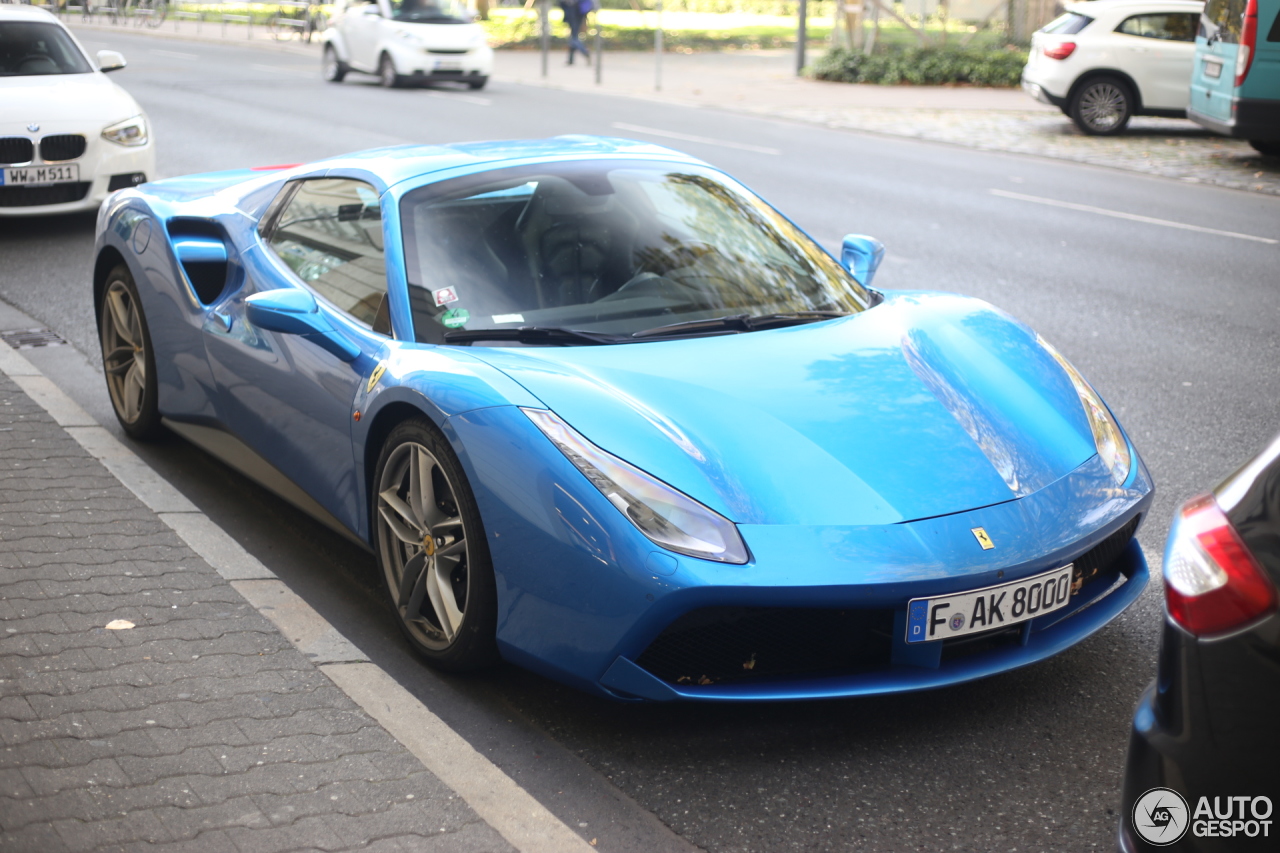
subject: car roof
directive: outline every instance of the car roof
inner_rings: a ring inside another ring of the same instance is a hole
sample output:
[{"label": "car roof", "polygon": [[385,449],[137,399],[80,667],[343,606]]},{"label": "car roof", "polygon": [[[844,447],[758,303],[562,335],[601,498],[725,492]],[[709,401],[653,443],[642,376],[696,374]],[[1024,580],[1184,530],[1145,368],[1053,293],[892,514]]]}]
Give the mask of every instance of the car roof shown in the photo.
[{"label": "car roof", "polygon": [[670,161],[703,165],[701,160],[679,151],[662,146],[628,139],[580,135],[565,135],[550,138],[451,143],[428,145],[405,145],[361,151],[307,164],[307,172],[319,168],[365,170],[376,173],[388,187],[406,180],[444,171],[485,171],[505,165],[579,159],[626,159]]},{"label": "car roof", "polygon": [[41,9],[26,5],[8,4],[0,4],[0,19],[54,23],[62,26],[61,22],[53,15]]},{"label": "car roof", "polygon": [[1094,17],[1112,10],[1122,11],[1140,7],[1145,8],[1196,11],[1202,10],[1204,6],[1203,0],[1086,0],[1086,2],[1069,3],[1064,6],[1065,11]]}]

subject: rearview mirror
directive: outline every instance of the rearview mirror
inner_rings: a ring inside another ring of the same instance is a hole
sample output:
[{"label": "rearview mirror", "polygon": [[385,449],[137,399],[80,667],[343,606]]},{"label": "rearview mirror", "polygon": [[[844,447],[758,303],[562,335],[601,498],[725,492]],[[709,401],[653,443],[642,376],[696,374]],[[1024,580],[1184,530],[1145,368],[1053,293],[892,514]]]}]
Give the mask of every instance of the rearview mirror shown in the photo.
[{"label": "rearview mirror", "polygon": [[872,280],[884,257],[885,247],[879,240],[865,235],[850,234],[843,239],[841,262],[863,286],[869,287]]},{"label": "rearview mirror", "polygon": [[329,322],[328,318],[320,311],[314,297],[306,290],[285,288],[253,294],[245,299],[246,317],[251,325],[265,330],[302,336],[345,362],[353,362],[361,353],[360,349]]},{"label": "rearview mirror", "polygon": [[104,72],[116,71],[125,68],[127,64],[122,54],[116,51],[108,50],[99,50],[96,54],[99,69]]}]

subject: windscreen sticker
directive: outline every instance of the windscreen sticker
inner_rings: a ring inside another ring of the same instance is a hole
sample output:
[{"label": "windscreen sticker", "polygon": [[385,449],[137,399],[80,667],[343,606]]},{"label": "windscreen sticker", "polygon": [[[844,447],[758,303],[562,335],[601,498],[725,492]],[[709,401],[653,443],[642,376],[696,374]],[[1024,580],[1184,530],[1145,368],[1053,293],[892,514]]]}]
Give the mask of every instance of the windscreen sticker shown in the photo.
[{"label": "windscreen sticker", "polygon": [[469,318],[469,313],[466,309],[460,308],[447,310],[440,318],[441,323],[446,327],[451,329],[461,327],[465,325]]},{"label": "windscreen sticker", "polygon": [[492,322],[496,324],[511,323],[523,323],[524,319],[523,314],[501,314],[492,316]]},{"label": "windscreen sticker", "polygon": [[458,301],[459,298],[456,293],[455,288],[451,287],[447,287],[442,289],[432,291],[435,306],[441,306]]}]

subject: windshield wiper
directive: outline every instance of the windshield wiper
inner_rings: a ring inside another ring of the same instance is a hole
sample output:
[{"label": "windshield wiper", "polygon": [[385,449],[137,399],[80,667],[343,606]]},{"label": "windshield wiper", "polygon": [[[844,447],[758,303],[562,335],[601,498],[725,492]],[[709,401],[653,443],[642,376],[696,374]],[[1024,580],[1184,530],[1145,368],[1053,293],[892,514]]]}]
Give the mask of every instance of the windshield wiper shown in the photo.
[{"label": "windshield wiper", "polygon": [[517,328],[505,328],[462,330],[449,331],[444,334],[444,341],[449,344],[469,344],[475,341],[512,341],[531,344],[586,344],[597,345],[618,343],[624,340],[614,336],[558,327],[525,326]]},{"label": "windshield wiper", "polygon": [[723,317],[688,321],[654,328],[633,333],[632,338],[694,335],[704,332],[746,332],[795,325],[846,316],[848,312],[838,311],[796,311],[757,315],[740,314]]}]

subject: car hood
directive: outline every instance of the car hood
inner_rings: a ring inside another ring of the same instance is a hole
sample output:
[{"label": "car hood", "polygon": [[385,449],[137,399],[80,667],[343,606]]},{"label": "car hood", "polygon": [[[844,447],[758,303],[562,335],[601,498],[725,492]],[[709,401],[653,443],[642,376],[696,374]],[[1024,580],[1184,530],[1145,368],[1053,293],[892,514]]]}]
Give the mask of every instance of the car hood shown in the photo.
[{"label": "car hood", "polygon": [[944,294],[899,293],[862,314],[809,325],[742,334],[602,347],[473,348],[470,352],[507,373],[593,442],[742,524],[886,525],[944,515],[1001,503],[1031,494],[1075,470],[1097,453],[1082,406],[1068,377],[1027,327],[982,301]]},{"label": "car hood", "polygon": [[103,126],[141,114],[142,110],[130,95],[100,73],[86,73],[12,77],[0,77],[0,125],[19,123],[24,131],[28,123],[83,121],[90,124]]}]

